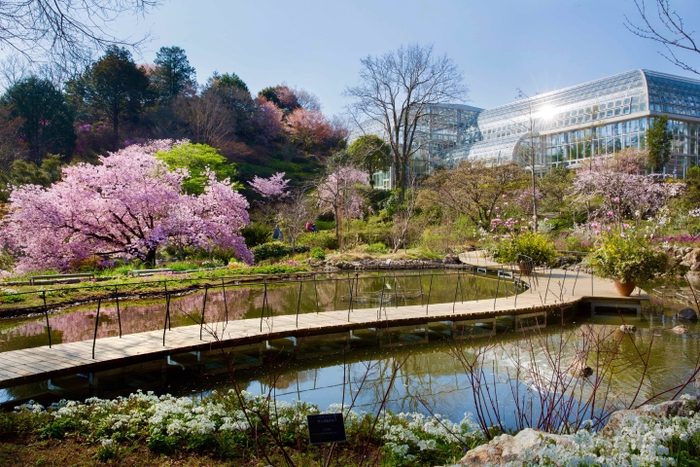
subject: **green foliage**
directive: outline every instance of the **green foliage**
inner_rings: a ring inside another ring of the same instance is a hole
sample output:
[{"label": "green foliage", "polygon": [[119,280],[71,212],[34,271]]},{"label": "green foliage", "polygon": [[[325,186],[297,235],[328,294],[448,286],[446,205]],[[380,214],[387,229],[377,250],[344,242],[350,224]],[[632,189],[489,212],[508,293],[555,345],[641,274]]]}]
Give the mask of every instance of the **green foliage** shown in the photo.
[{"label": "green foliage", "polygon": [[653,119],[646,132],[646,144],[648,151],[647,167],[652,171],[660,172],[670,159],[671,145],[673,137],[672,133],[668,129],[668,115],[663,115]]},{"label": "green foliage", "polygon": [[329,250],[335,250],[339,247],[333,231],[327,231],[321,231],[314,233],[305,233],[300,236],[297,241],[297,246],[305,246],[311,248],[318,247]]},{"label": "green foliage", "polygon": [[166,101],[170,101],[183,91],[188,89],[192,92],[196,90],[195,69],[190,64],[185,53],[184,49],[176,46],[170,47],[161,47],[157,53],[154,60],[155,68],[150,75],[151,81],[159,96]]},{"label": "green foliage", "polygon": [[391,146],[376,135],[363,135],[357,139],[348,147],[347,152],[351,157],[354,163],[370,174],[370,184],[374,189],[374,182],[371,175],[377,172],[388,170],[391,164]]},{"label": "green foliage", "polygon": [[599,276],[618,280],[623,283],[632,281],[643,283],[653,279],[659,274],[664,272],[668,265],[668,255],[664,252],[654,249],[647,238],[635,232],[613,230],[602,233],[594,249],[587,259]]},{"label": "green foliage", "polygon": [[242,229],[242,235],[245,239],[246,245],[250,248],[263,244],[270,240],[272,233],[272,229],[266,225],[258,222],[254,222]]},{"label": "green foliage", "polygon": [[173,271],[179,271],[194,270],[199,269],[199,265],[195,263],[187,261],[180,261],[167,264],[167,268]]},{"label": "green foliage", "polygon": [[136,65],[131,54],[127,49],[111,45],[100,59],[89,67],[83,75],[74,80],[69,81],[66,85],[66,90],[73,106],[87,113],[96,112],[95,117],[109,121],[112,127],[113,149],[120,144],[120,124],[126,121],[137,122],[145,104],[151,100],[148,77],[144,68]]},{"label": "green foliage", "polygon": [[375,254],[386,254],[388,253],[388,249],[384,243],[379,242],[368,245],[367,245],[364,250],[366,253]]},{"label": "green foliage", "polygon": [[[262,261],[268,259],[279,259],[293,254],[291,246],[281,242],[273,241],[255,247],[251,250],[254,256],[256,262]],[[297,253],[309,252],[309,247],[305,245],[297,245],[293,251]]]},{"label": "green foliage", "polygon": [[273,241],[255,247],[251,250],[254,256],[255,261],[259,262],[266,259],[281,258],[291,254],[291,247],[281,242]]},{"label": "green foliage", "polygon": [[310,250],[310,257],[316,260],[325,260],[326,257],[324,249],[320,247],[315,247]]},{"label": "green foliage", "polygon": [[330,231],[335,229],[335,220],[327,221],[322,220],[318,220],[314,222],[316,226],[319,231],[328,230]]},{"label": "green foliage", "polygon": [[202,194],[209,181],[206,172],[207,168],[216,174],[217,181],[228,178],[232,180],[237,174],[235,165],[230,163],[213,147],[203,144],[185,143],[174,147],[166,152],[160,151],[155,154],[156,158],[166,163],[171,170],[180,169],[187,169],[189,175],[183,182],[183,188],[189,194],[197,195]]},{"label": "green foliage", "polygon": [[0,291],[0,301],[3,303],[16,303],[21,302],[26,300],[27,296],[24,294],[20,294],[17,290],[8,288],[2,288]]},{"label": "green foliage", "polygon": [[489,248],[489,252],[495,261],[508,264],[517,263],[522,255],[530,257],[533,261],[535,265],[540,265],[551,264],[557,255],[554,245],[547,237],[542,234],[528,231],[513,238],[509,238],[496,243]]},{"label": "green foliage", "polygon": [[0,102],[4,106],[10,106],[9,118],[21,118],[22,123],[20,131],[29,153],[30,160],[37,163],[49,153],[71,155],[76,146],[76,135],[73,123],[74,115],[66,102],[62,93],[50,81],[32,76],[17,82],[8,88]]}]

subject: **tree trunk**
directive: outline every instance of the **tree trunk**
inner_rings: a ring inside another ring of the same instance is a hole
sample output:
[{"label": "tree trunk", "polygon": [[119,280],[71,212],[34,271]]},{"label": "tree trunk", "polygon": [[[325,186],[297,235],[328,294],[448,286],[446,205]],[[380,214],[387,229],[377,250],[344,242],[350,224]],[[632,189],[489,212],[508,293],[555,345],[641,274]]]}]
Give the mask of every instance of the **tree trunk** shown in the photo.
[{"label": "tree trunk", "polygon": [[156,249],[154,248],[148,250],[146,255],[145,260],[146,263],[149,268],[155,268],[156,256]]}]

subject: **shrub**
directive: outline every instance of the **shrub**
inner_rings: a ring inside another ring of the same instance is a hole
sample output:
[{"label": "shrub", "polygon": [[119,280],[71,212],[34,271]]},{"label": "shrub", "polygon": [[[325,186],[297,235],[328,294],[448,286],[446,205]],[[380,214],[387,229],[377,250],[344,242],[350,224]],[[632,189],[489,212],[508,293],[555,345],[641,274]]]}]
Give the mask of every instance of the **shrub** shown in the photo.
[{"label": "shrub", "polygon": [[262,244],[251,249],[255,260],[257,262],[267,259],[276,258],[281,258],[291,254],[291,248],[284,243],[275,241]]},{"label": "shrub", "polygon": [[541,234],[527,231],[515,237],[500,241],[489,248],[489,252],[495,261],[503,263],[517,263],[522,255],[530,257],[533,261],[535,265],[542,265],[551,263],[557,257],[554,244]]},{"label": "shrub", "polygon": [[271,238],[272,230],[267,226],[263,224],[254,222],[242,229],[241,233],[245,240],[246,245],[250,248],[264,244]]},{"label": "shrub", "polygon": [[325,252],[322,247],[315,247],[311,249],[310,254],[313,259],[318,260],[325,260],[326,257]]},{"label": "shrub", "polygon": [[297,246],[304,246],[310,248],[318,247],[329,250],[334,250],[338,248],[338,244],[335,237],[335,233],[332,231],[320,231],[315,233],[305,233],[300,236],[297,241]]},{"label": "shrub", "polygon": [[[251,250],[254,256],[255,261],[257,262],[268,259],[276,259],[285,257],[292,254],[292,248],[288,245],[284,243],[275,241],[276,242],[269,242],[255,247]],[[309,247],[305,245],[297,245],[293,251],[297,253],[309,252]]]},{"label": "shrub", "polygon": [[374,243],[370,245],[367,245],[364,250],[366,253],[383,254],[387,254],[388,250],[385,244],[380,242],[376,243]]}]

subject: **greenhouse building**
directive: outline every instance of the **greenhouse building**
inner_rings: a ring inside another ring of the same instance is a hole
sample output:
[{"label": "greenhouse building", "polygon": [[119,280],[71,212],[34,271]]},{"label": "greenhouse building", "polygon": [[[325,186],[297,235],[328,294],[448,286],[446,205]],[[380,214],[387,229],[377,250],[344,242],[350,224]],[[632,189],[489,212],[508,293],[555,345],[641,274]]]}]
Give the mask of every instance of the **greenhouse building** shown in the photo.
[{"label": "greenhouse building", "polygon": [[[480,109],[466,105],[444,104],[433,105],[418,132],[422,146],[417,160],[425,165],[453,165],[463,160],[481,160],[490,165],[516,161],[543,173],[553,166],[577,167],[589,156],[611,154],[627,147],[644,148],[644,134],[654,116],[668,115],[669,129],[673,133],[672,156],[664,171],[676,177],[684,177],[687,168],[698,164],[700,131],[700,81],[646,70],[636,70],[523,99],[491,109]],[[389,177],[376,180],[386,185]]]}]

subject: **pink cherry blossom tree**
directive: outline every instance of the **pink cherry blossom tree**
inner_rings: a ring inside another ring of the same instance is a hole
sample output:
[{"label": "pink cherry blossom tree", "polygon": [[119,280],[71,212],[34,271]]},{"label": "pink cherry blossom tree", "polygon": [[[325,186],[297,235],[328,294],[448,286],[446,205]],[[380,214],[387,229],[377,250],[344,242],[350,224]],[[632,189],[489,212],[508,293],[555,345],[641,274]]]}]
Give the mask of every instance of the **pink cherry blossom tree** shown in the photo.
[{"label": "pink cherry blossom tree", "polygon": [[144,145],[134,145],[99,158],[100,165],[81,164],[65,167],[62,180],[47,189],[33,185],[17,187],[10,196],[10,208],[0,235],[6,247],[18,257],[18,271],[37,270],[51,268],[67,270],[72,263],[96,254],[107,254],[141,258],[153,265],[158,247],[170,244],[190,245],[210,251],[215,247],[230,249],[239,258],[251,264],[253,259],[239,231],[249,223],[247,200],[233,189],[230,180],[217,181],[213,173],[207,171],[208,183],[203,194],[195,196],[184,193],[181,185],[188,172],[183,169],[170,171],[165,163],[156,159],[153,153],[170,149],[174,141],[160,140]]},{"label": "pink cherry blossom tree", "polygon": [[330,173],[318,183],[316,187],[317,205],[321,213],[333,211],[336,222],[335,232],[336,240],[340,243],[339,227],[343,219],[349,224],[350,219],[361,217],[364,200],[360,193],[359,188],[364,187],[369,187],[369,174],[352,166],[340,166]]},{"label": "pink cherry blossom tree", "polygon": [[670,193],[670,186],[657,176],[644,174],[645,150],[628,149],[617,154],[612,158],[597,157],[587,161],[585,166],[578,170],[573,185],[573,193],[577,201],[589,204],[598,203],[598,208],[590,212],[589,222],[596,221],[614,223],[619,227],[625,218],[633,218],[637,220],[646,213],[652,214],[665,203]]},{"label": "pink cherry blossom tree", "polygon": [[277,200],[282,199],[288,196],[287,187],[290,181],[289,179],[284,179],[285,172],[279,172],[268,178],[261,178],[256,175],[251,182],[248,182],[252,189],[258,193],[264,198],[268,200]]}]

